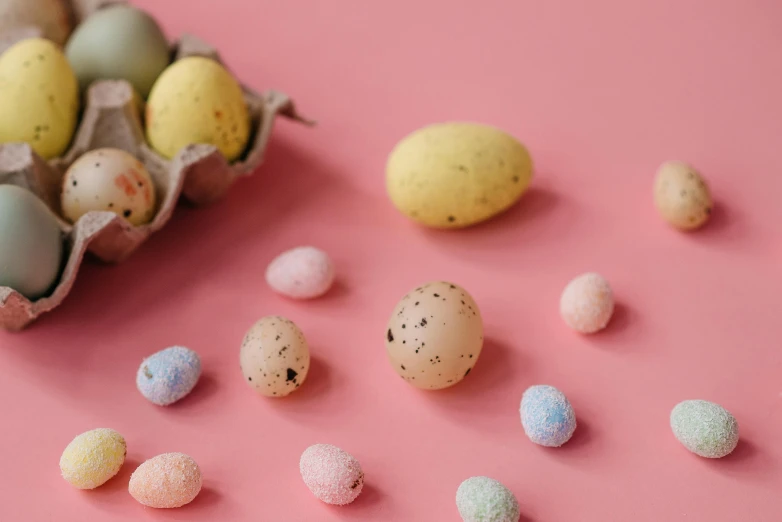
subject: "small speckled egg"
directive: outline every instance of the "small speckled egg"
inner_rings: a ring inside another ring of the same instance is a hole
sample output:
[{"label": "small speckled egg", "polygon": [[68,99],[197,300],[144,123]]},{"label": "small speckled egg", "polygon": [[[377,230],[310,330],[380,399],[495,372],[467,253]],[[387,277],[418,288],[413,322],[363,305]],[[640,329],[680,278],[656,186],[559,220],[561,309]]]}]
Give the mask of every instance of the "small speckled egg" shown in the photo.
[{"label": "small speckled egg", "polygon": [[560,299],[560,315],[567,325],[572,329],[581,333],[588,334],[597,332],[605,328],[613,315],[615,305],[612,290],[607,280],[597,273],[585,273],[573,279],[565,288]]},{"label": "small speckled egg", "polygon": [[17,43],[0,56],[0,143],[15,142],[27,142],[43,159],[50,159],[61,155],[67,148],[75,131],[79,106],[79,93],[77,80],[65,57],[56,45],[49,40],[34,38]]},{"label": "small speckled egg", "polygon": [[432,282],[416,289],[404,296],[396,306],[388,323],[386,334],[386,347],[389,360],[395,371],[408,383],[422,389],[440,389],[449,387],[459,382],[468,375],[476,363],[483,347],[483,323],[477,303],[462,287],[446,282]]},{"label": "small speckled egg", "polygon": [[216,146],[229,162],[239,158],[246,148],[250,133],[250,118],[241,87],[230,73],[214,60],[200,57],[189,57],[176,62],[165,70],[152,88],[146,110],[147,137],[150,143],[165,158],[172,158],[184,147],[191,144],[210,144]]},{"label": "small speckled egg", "polygon": [[305,484],[318,499],[325,503],[335,505],[346,505],[352,503],[362,491],[364,483],[364,474],[358,460],[348,453],[336,446],[325,444],[316,444],[306,449],[300,457],[300,473]]},{"label": "small speckled egg", "polygon": [[456,497],[456,505],[463,522],[518,522],[520,518],[520,509],[518,501],[511,491],[498,481],[487,477],[471,477],[464,481],[457,490]]},{"label": "small speckled egg", "polygon": [[137,373],[136,381],[137,387],[143,396],[152,403],[163,406],[173,404],[188,395],[196,385],[201,375],[201,361],[197,353],[187,348],[179,346],[174,346],[158,352],[143,361]]},{"label": "small speckled egg", "polygon": [[521,420],[525,433],[533,443],[548,447],[559,447],[569,441],[577,427],[575,412],[565,395],[553,386],[538,385],[528,388],[523,394],[520,408]]},{"label": "small speckled egg", "polygon": [[155,20],[144,11],[128,5],[116,5],[96,11],[77,27],[66,47],[66,54],[79,80],[82,89],[86,89],[94,80],[119,79],[128,81],[142,97],[146,98],[154,83],[170,63],[170,49],[165,35]]},{"label": "small speckled egg", "polygon": [[108,211],[123,217],[132,224],[137,226],[147,224],[154,218],[156,210],[156,199],[155,188],[152,178],[142,163],[129,153],[118,149],[98,149],[86,153],[70,166],[64,177],[61,199],[63,216],[74,224],[82,215],[92,211]]},{"label": "small speckled egg", "polygon": [[15,28],[30,26],[34,26],[41,29],[45,37],[60,45],[64,43],[70,33],[72,25],[65,0],[0,0],[0,33]]},{"label": "small speckled egg", "polygon": [[13,185],[1,184],[0,189],[0,286],[12,288],[29,299],[34,300],[46,294],[56,282],[60,273],[64,249],[63,236],[56,217],[43,202],[28,190]]},{"label": "small speckled egg", "polygon": [[129,492],[134,499],[145,506],[155,508],[176,508],[181,507],[193,501],[200,492],[202,485],[202,476],[199,466],[192,457],[182,453],[166,453],[152,458],[141,464],[132,474],[129,483]]},{"label": "small speckled egg", "polygon": [[472,123],[457,122],[432,125],[421,129],[404,138],[390,154],[386,171],[387,191],[394,206],[406,216],[424,225],[441,228],[461,228],[484,221],[504,211],[516,203],[529,186],[533,176],[531,159],[526,148],[512,136],[494,127]]},{"label": "small speckled egg", "polygon": [[126,442],[122,435],[112,429],[100,428],[83,433],[75,438],[65,449],[59,463],[63,478],[74,487],[81,489],[93,489],[102,485],[117,474],[124,463],[126,454]]},{"label": "small speckled egg", "polygon": [[654,202],[658,211],[665,221],[677,228],[683,230],[697,229],[707,222],[712,212],[713,202],[708,185],[696,169],[686,163],[678,161],[670,161],[663,164],[658,170],[654,184]]},{"label": "small speckled egg", "polygon": [[685,448],[699,456],[709,458],[721,458],[730,454],[737,446],[739,439],[739,429],[738,422],[732,414],[720,405],[712,402],[701,400],[687,400],[676,405],[671,412],[670,419],[671,428],[676,438]]},{"label": "small speckled egg", "polygon": [[266,273],[267,284],[275,291],[290,298],[299,299],[310,299],[318,297],[326,293],[331,287],[335,278],[335,271],[334,266],[328,254],[314,247],[298,247],[283,253],[273,260],[268,267]]},{"label": "small speckled egg", "polygon": [[270,397],[284,397],[296,390],[306,379],[310,364],[310,355],[308,345],[301,330],[291,320],[278,316],[270,316],[260,319],[247,333],[240,348],[240,367],[247,383],[260,394]]}]

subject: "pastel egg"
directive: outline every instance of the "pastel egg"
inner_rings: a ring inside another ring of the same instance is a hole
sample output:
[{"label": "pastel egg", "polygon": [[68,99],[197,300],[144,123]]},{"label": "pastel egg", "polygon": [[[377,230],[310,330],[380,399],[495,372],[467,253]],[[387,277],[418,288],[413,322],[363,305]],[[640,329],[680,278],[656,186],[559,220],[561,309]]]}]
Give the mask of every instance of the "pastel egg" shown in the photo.
[{"label": "pastel egg", "polygon": [[118,473],[124,463],[127,449],[125,440],[122,435],[112,429],[98,428],[78,435],[65,449],[60,459],[60,468],[63,478],[74,487],[81,489],[94,489],[104,484]]},{"label": "pastel egg", "polygon": [[240,351],[240,366],[246,382],[260,394],[270,397],[284,397],[296,390],[306,379],[310,365],[310,355],[308,345],[301,330],[291,320],[278,316],[269,316],[263,318],[253,325],[244,337]]},{"label": "pastel egg", "polygon": [[273,260],[268,267],[266,273],[266,281],[273,290],[285,296],[296,299],[310,299],[318,297],[326,293],[331,287],[335,278],[335,270],[332,262],[328,254],[314,247],[298,247],[283,253]]},{"label": "pastel egg", "polygon": [[520,507],[516,498],[510,490],[498,481],[487,477],[480,476],[467,479],[457,488],[456,499],[456,505],[463,522],[518,522],[520,518]]},{"label": "pastel egg", "polygon": [[707,458],[721,458],[730,454],[737,446],[739,439],[739,429],[738,422],[732,414],[719,404],[703,400],[687,400],[676,405],[671,412],[670,419],[671,428],[676,438],[685,448],[699,456]]},{"label": "pastel egg", "polygon": [[654,202],[658,211],[665,221],[677,228],[683,230],[692,230],[700,227],[708,221],[714,205],[709,187],[704,179],[696,169],[686,163],[678,161],[670,161],[665,163],[658,169],[654,184]]},{"label": "pastel egg", "polygon": [[91,211],[103,211],[112,212],[124,218],[130,223],[137,226],[147,224],[154,218],[156,210],[155,185],[148,171],[138,159],[123,150],[106,148],[94,150],[84,154],[70,166],[64,177],[61,199],[63,215],[70,221],[75,223],[79,218]]},{"label": "pastel egg", "polygon": [[183,147],[192,144],[210,144],[215,146],[227,160],[232,161],[240,157],[246,148],[250,135],[250,118],[241,87],[232,75],[216,61],[201,57],[189,57],[176,62],[165,70],[155,83],[149,96],[146,113],[147,137],[153,148],[164,157],[173,159]]},{"label": "pastel egg", "polygon": [[433,282],[415,289],[403,297],[393,310],[386,332],[386,348],[389,361],[396,372],[408,383],[419,388],[432,390],[446,388],[458,383],[468,375],[478,360],[483,346],[483,324],[478,305],[466,290],[454,284],[446,282]]},{"label": "pastel egg", "polygon": [[13,185],[1,184],[0,189],[0,286],[12,288],[29,299],[34,300],[47,294],[59,277],[64,251],[63,235],[55,216],[44,203],[28,190]]},{"label": "pastel egg", "polygon": [[570,403],[564,394],[553,386],[539,385],[528,388],[523,394],[520,408],[521,420],[525,433],[532,442],[539,445],[549,447],[559,447],[569,441],[573,434],[577,425],[575,413]]},{"label": "pastel egg", "polygon": [[173,404],[188,395],[196,385],[201,375],[201,361],[197,353],[187,348],[179,346],[174,346],[158,352],[144,360],[137,373],[136,381],[137,387],[143,396],[152,403],[163,406]]},{"label": "pastel egg", "polygon": [[607,280],[598,273],[585,273],[571,280],[565,288],[560,299],[560,315],[567,325],[575,331],[586,334],[594,333],[605,328],[613,315],[615,305],[612,290]]},{"label": "pastel egg", "polygon": [[454,122],[433,125],[417,130],[398,143],[390,155],[386,167],[387,190],[392,203],[402,214],[424,225],[441,228],[457,228],[469,226],[489,219],[513,206],[528,188],[533,176],[531,158],[526,148],[518,140],[501,130],[490,126],[472,123]]},{"label": "pastel egg", "polygon": [[335,505],[346,505],[352,503],[362,491],[364,483],[364,474],[357,459],[343,450],[335,446],[327,444],[316,444],[306,449],[300,457],[300,473],[305,484],[318,499],[325,503]]},{"label": "pastel egg", "polygon": [[70,33],[72,26],[68,10],[68,5],[65,0],[0,0],[0,33],[16,28],[25,27],[38,27],[46,38],[60,45],[64,43]]},{"label": "pastel egg", "polygon": [[62,155],[70,143],[76,128],[79,105],[79,92],[77,80],[65,57],[57,46],[51,41],[38,38],[21,40],[0,56],[0,143],[17,142],[27,142],[34,151],[44,159],[50,159]]},{"label": "pastel egg", "polygon": [[166,453],[152,458],[141,464],[132,474],[129,483],[129,493],[138,502],[148,507],[157,508],[178,508],[190,503],[196,498],[202,488],[202,477],[200,468],[193,458],[183,453]]}]

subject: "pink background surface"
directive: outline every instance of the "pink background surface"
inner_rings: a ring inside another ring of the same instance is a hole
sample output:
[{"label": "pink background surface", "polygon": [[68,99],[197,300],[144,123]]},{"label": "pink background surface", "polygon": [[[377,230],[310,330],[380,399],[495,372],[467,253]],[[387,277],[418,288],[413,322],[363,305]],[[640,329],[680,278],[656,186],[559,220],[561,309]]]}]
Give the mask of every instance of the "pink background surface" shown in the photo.
[{"label": "pink background surface", "polygon": [[[281,122],[263,168],[211,208],[181,210],[170,225],[121,267],[86,266],[66,304],[22,334],[0,334],[0,412],[0,521],[456,521],[455,489],[467,476],[487,475],[503,481],[518,496],[525,521],[716,521],[769,522],[782,520],[782,328],[780,300],[782,157],[782,4],[777,0],[621,0],[473,1],[397,0],[393,2],[276,0],[144,1],[137,2],[159,16],[172,36],[188,30],[214,43],[241,77],[255,87],[286,90],[320,125],[313,130]],[[384,197],[384,162],[395,141],[422,124],[449,119],[477,120],[505,128],[527,143],[536,162],[534,187],[517,207],[491,223],[460,232],[425,231],[402,218]],[[469,289],[483,310],[488,342],[474,372],[460,386],[438,393],[419,392],[401,381],[386,360],[383,342],[386,321],[397,300],[410,289],[431,279],[450,279]],[[244,384],[238,365],[239,342],[254,320],[271,313],[289,316],[307,333],[314,359],[309,380],[286,400],[265,400]],[[650,204],[655,167],[668,158],[697,164],[711,182],[718,206],[711,225],[694,235],[679,234],[663,225]],[[125,491],[130,473],[142,460],[170,450],[189,453],[202,465],[206,489],[192,505],[172,512],[140,507]],[[683,449],[669,431],[668,414],[677,401],[693,398],[713,400],[730,409],[740,421],[742,440],[734,455],[720,461],[701,460]],[[296,304],[273,295],[262,281],[265,264],[281,250],[301,244],[315,244],[332,253],[341,274],[338,287],[321,301]],[[129,460],[119,477],[94,492],[75,491],[59,477],[58,458],[75,434],[97,427],[111,427],[126,435]],[[315,500],[298,477],[298,457],[308,444],[335,443],[360,458],[368,479],[364,494],[351,507],[331,508]],[[206,374],[191,397],[166,410],[147,403],[135,390],[134,375],[143,357],[172,344],[188,345],[202,355]],[[558,295],[572,275],[597,269],[611,281],[621,306],[607,332],[582,338],[564,328],[557,311]],[[536,447],[525,438],[517,413],[522,390],[541,382],[562,388],[575,407],[580,425],[573,440],[559,451]]]}]

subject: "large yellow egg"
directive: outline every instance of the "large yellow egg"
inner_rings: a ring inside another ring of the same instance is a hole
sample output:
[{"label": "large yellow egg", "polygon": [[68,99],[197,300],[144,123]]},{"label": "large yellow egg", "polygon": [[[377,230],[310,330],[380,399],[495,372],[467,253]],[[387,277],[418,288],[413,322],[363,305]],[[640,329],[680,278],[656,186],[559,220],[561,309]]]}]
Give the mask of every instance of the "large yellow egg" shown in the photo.
[{"label": "large yellow egg", "polygon": [[56,45],[48,40],[35,38],[21,41],[0,56],[0,143],[15,142],[27,142],[37,154],[46,159],[62,155],[70,143],[77,125],[79,102],[78,82],[65,57]]},{"label": "large yellow egg", "polygon": [[387,190],[393,204],[403,214],[424,225],[441,228],[457,228],[469,226],[491,218],[512,206],[527,189],[532,178],[532,163],[527,149],[515,138],[496,128],[482,124],[456,122],[432,125],[421,129],[404,138],[391,153],[387,165]]},{"label": "large yellow egg", "polygon": [[250,118],[241,87],[230,73],[214,60],[200,57],[189,57],[176,62],[164,71],[153,87],[149,97],[146,113],[147,136],[152,147],[165,157],[172,158],[184,147],[191,144],[210,144],[216,146],[229,161],[237,159],[246,148],[250,133]]}]

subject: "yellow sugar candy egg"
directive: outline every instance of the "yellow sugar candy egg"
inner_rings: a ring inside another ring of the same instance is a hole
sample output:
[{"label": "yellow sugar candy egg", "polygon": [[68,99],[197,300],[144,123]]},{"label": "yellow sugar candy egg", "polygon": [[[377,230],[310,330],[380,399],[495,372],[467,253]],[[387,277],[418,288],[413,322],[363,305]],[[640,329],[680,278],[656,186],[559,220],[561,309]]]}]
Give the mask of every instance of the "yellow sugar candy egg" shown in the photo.
[{"label": "yellow sugar candy egg", "polygon": [[201,57],[189,57],[176,62],[166,69],[153,86],[146,109],[147,138],[154,149],[166,158],[173,158],[184,147],[191,144],[210,144],[216,146],[228,161],[232,161],[240,157],[248,144],[250,133],[250,118],[241,87],[231,74],[216,61]]},{"label": "yellow sugar candy egg", "polygon": [[124,463],[127,450],[126,442],[122,435],[112,429],[100,428],[83,433],[75,438],[65,449],[60,460],[60,467],[63,478],[73,486],[79,489],[93,489],[102,485],[117,474]]},{"label": "yellow sugar candy egg", "polygon": [[417,130],[398,143],[388,159],[386,171],[387,191],[394,206],[404,215],[424,225],[439,228],[462,228],[487,220],[514,205],[527,189],[532,179],[532,162],[528,151],[518,140],[498,128],[474,123],[454,122],[433,125]]},{"label": "yellow sugar candy egg", "polygon": [[0,143],[17,142],[27,142],[43,159],[49,159],[62,155],[70,143],[76,128],[79,106],[79,93],[77,80],[65,57],[56,45],[48,40],[35,38],[21,41],[13,46],[0,56]]}]

